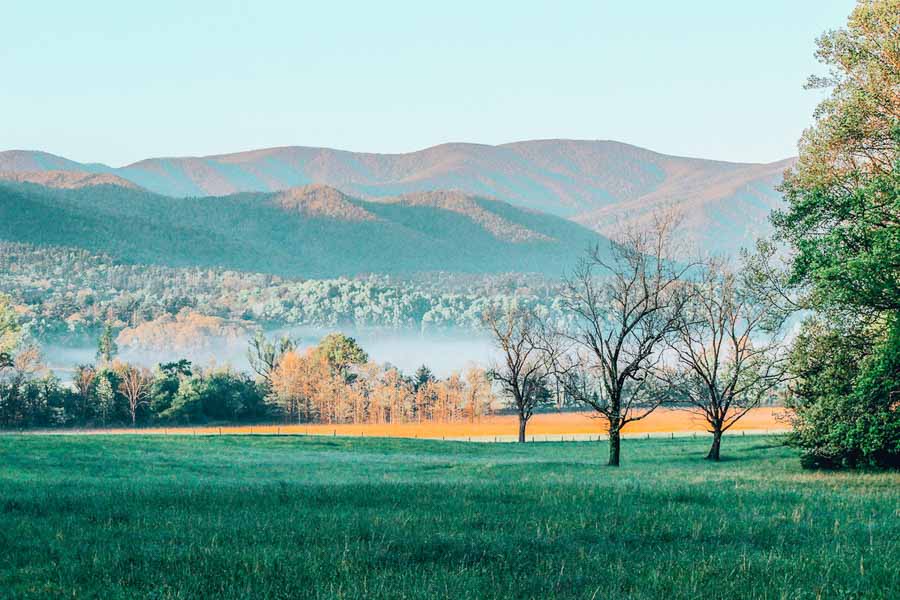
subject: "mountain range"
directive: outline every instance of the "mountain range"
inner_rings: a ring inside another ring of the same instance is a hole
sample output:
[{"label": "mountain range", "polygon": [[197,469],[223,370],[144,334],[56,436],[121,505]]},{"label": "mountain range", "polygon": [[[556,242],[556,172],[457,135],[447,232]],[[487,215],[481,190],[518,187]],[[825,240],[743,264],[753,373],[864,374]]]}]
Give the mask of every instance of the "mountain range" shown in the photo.
[{"label": "mountain range", "polygon": [[0,240],[46,246],[81,248],[131,263],[189,267],[214,267],[295,277],[318,278],[375,273],[398,275],[439,271],[469,273],[526,272],[558,275],[572,267],[578,256],[591,246],[611,247],[604,237],[570,220],[512,206],[506,202],[452,191],[419,192],[375,200],[360,199],[323,184],[297,187],[278,192],[247,192],[223,196],[172,198],[114,180],[91,184],[82,179],[51,175],[42,181],[0,180]]},{"label": "mountain range", "polygon": [[768,213],[782,201],[777,187],[793,159],[764,164],[728,162],[671,156],[614,141],[537,140],[498,145],[451,143],[403,154],[360,153],[313,147],[285,147],[199,157],[151,158],[118,168],[96,163],[80,163],[40,151],[0,151],[0,170],[5,176],[38,179],[38,173],[59,172],[112,177],[163,196],[176,198],[222,196],[244,192],[279,192],[300,186],[319,184],[329,186],[360,200],[378,200],[423,192],[454,191],[483,200],[489,198],[575,221],[607,236],[620,227],[645,223],[655,209],[673,207],[682,213],[685,237],[704,251],[732,253],[769,232]]}]

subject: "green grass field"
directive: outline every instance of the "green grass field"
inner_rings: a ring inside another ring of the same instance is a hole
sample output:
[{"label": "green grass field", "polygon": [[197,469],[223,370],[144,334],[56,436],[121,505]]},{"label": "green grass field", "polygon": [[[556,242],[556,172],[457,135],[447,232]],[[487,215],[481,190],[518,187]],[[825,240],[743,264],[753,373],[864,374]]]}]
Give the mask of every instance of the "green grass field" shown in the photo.
[{"label": "green grass field", "polygon": [[621,469],[603,467],[607,449],[604,443],[476,444],[405,440],[283,437],[0,436],[0,593],[1,597],[278,598],[740,598],[899,598],[900,589],[900,473],[818,473],[801,471],[795,454],[770,437],[726,438],[722,464],[706,463],[703,440],[625,440]]}]

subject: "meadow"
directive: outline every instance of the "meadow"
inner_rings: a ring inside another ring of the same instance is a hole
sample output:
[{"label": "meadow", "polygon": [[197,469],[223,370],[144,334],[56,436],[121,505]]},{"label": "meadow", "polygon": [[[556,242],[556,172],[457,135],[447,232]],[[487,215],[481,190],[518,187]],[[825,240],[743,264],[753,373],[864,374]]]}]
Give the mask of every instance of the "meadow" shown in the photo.
[{"label": "meadow", "polygon": [[774,436],[727,437],[721,464],[703,460],[708,440],[685,438],[623,441],[623,467],[605,468],[606,443],[473,444],[422,440],[300,436],[91,436],[0,435],[0,596],[7,598],[99,597],[108,598],[611,598],[900,598],[900,473],[802,471],[796,454]]},{"label": "meadow", "polygon": [[[232,424],[226,423],[188,426],[170,426],[59,429],[44,431],[48,433],[65,433],[119,435],[129,434],[148,435],[312,435],[441,439],[461,441],[515,441],[518,424],[515,414],[496,414],[476,418],[472,420],[404,422],[400,423],[272,423]],[[593,412],[581,411],[548,411],[535,414],[528,423],[528,440],[542,441],[602,440],[606,435],[606,421]],[[623,432],[623,437],[663,437],[706,434],[709,427],[704,419],[690,411],[661,407],[643,419],[627,425]],[[730,431],[737,434],[783,433],[789,428],[788,411],[780,407],[757,407],[749,411]]]}]

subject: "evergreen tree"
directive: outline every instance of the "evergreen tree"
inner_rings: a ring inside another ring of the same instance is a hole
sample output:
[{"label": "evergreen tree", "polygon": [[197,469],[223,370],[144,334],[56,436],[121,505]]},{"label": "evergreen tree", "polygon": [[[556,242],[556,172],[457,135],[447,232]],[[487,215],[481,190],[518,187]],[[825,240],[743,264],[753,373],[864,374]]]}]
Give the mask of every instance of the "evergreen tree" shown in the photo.
[{"label": "evergreen tree", "polygon": [[118,354],[118,347],[115,339],[115,335],[111,323],[107,320],[98,342],[97,358],[102,364],[107,365],[112,362],[113,358]]}]

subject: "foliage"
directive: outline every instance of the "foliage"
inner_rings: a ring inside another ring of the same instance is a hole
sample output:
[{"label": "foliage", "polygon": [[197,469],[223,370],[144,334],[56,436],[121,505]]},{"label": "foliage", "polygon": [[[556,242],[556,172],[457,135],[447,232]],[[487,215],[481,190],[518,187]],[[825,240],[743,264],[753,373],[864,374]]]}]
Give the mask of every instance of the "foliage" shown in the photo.
[{"label": "foliage", "polygon": [[332,333],[325,336],[316,347],[316,352],[322,356],[334,373],[339,375],[345,379],[351,377],[350,368],[365,363],[369,360],[368,355],[353,338],[341,333]]},{"label": "foliage", "polygon": [[897,372],[900,352],[896,332],[900,311],[900,75],[900,0],[859,1],[845,28],[825,34],[819,41],[818,59],[830,68],[829,77],[811,80],[812,86],[830,88],[831,94],[817,107],[815,125],[803,134],[798,164],[785,180],[786,209],[772,216],[779,236],[792,247],[791,282],[807,296],[806,305],[820,316],[807,322],[797,340],[792,358],[793,375],[797,378],[790,401],[796,409],[794,443],[802,449],[807,466],[900,466],[897,456],[897,413],[892,407],[892,399],[900,390]]},{"label": "foliage", "polygon": [[427,332],[457,329],[475,330],[480,324],[480,316],[487,307],[516,296],[523,304],[544,307],[551,316],[561,316],[557,282],[535,275],[510,274],[494,275],[426,274],[405,278],[378,276],[316,280],[287,279],[262,273],[238,272],[222,269],[179,268],[123,263],[108,256],[69,248],[51,248],[0,242],[0,292],[7,292],[22,313],[22,323],[41,340],[80,343],[95,340],[109,320],[131,341],[137,328],[149,323],[153,335],[167,334],[172,345],[189,329],[196,330],[190,323],[179,323],[178,315],[184,312],[222,319],[225,324],[269,329],[292,326],[378,328]]},{"label": "foliage", "polygon": [[[820,320],[811,319],[806,321],[791,358],[793,369],[797,376],[788,404],[795,412],[794,429],[790,441],[801,449],[804,464],[810,467],[832,468],[845,467],[900,467],[900,346],[900,324],[895,320],[888,324],[872,327],[879,332],[843,331]],[[873,348],[867,345],[873,337],[879,340]]]},{"label": "foliage", "polygon": [[198,368],[186,360],[160,364],[153,372],[114,359],[97,367],[80,364],[74,371],[71,388],[62,386],[53,375],[41,375],[43,368],[33,348],[19,353],[12,368],[0,378],[0,427],[15,428],[46,426],[137,426],[169,423],[246,422],[282,418],[293,422],[378,423],[473,420],[491,412],[495,400],[484,371],[474,367],[440,381],[420,370],[421,382],[417,385],[393,367],[370,364],[367,353],[352,339],[337,333],[324,338],[319,346],[301,352],[291,343],[279,346],[267,377],[260,376],[258,381],[229,368]]},{"label": "foliage", "polygon": [[293,422],[354,423],[400,423],[422,421],[444,422],[476,419],[491,412],[494,399],[485,372],[474,367],[467,370],[464,376],[454,373],[444,381],[419,371],[420,381],[404,377],[396,368],[357,362],[366,358],[365,353],[348,338],[333,337],[324,339],[321,344],[304,352],[292,350],[284,354],[271,378],[272,397],[286,419]]},{"label": "foliage", "polygon": [[8,296],[0,294],[0,370],[5,366],[11,366],[12,354],[19,341],[21,328],[18,317]]},{"label": "foliage", "polygon": [[118,353],[118,346],[111,322],[107,321],[99,338],[98,343],[98,347],[96,356],[98,361],[102,364],[109,364]]}]

